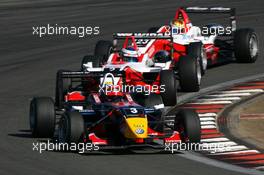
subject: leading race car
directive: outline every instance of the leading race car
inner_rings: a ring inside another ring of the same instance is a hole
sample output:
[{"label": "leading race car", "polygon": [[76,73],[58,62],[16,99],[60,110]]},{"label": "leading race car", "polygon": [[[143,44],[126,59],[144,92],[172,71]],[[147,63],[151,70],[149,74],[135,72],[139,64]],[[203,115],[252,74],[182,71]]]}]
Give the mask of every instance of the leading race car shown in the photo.
[{"label": "leading race car", "polygon": [[[129,37],[135,38],[135,43],[133,43],[133,51],[138,55],[137,60],[143,64],[173,70],[180,83],[181,89],[188,92],[199,90],[202,76],[205,72],[208,65],[213,65],[227,59],[232,59],[234,54],[237,61],[251,63],[255,62],[258,56],[258,39],[254,30],[250,28],[236,29],[235,8],[213,7],[209,8],[205,7],[182,7],[177,10],[174,18],[170,25],[161,26],[157,28],[155,27],[149,29],[148,33],[118,33],[115,38],[123,38],[127,39]],[[114,58],[122,56],[116,52],[116,40],[113,45],[110,41],[100,41],[96,44],[95,55],[103,57],[97,61],[102,65],[113,64],[120,64],[119,60]],[[230,23],[231,24],[225,27],[222,25],[214,23],[206,25],[202,27],[194,26],[188,16],[189,13],[202,14],[229,14]],[[159,65],[149,64],[148,57],[157,63],[169,63],[167,64]],[[85,64],[87,60],[82,61]]]},{"label": "leading race car", "polygon": [[[165,143],[178,142],[184,142],[199,143],[201,138],[200,123],[197,113],[192,110],[180,110],[173,116],[164,116],[160,105],[160,101],[156,101],[156,94],[150,94],[146,100],[144,107],[134,102],[130,94],[112,91],[109,93],[104,92],[109,86],[108,77],[124,77],[124,73],[119,70],[100,69],[92,69],[95,71],[84,72],[62,71],[58,71],[57,78],[55,104],[52,98],[48,97],[37,97],[33,98],[30,104],[30,127],[34,136],[37,137],[57,138],[60,143],[91,143],[99,146],[99,149],[116,148],[130,148],[141,147],[164,148]],[[88,91],[84,86],[91,84],[100,80],[100,87]]]},{"label": "leading race car", "polygon": [[[200,57],[201,70],[204,74],[208,63],[210,65],[218,63],[221,59],[225,58],[229,58],[233,56],[233,52],[237,61],[240,62],[252,63],[255,62],[258,56],[258,41],[256,32],[251,28],[245,28],[237,29],[236,20],[236,8],[214,7],[182,7],[177,10],[174,18],[170,25],[166,25],[161,27],[153,27],[149,29],[149,32],[166,33],[171,34],[173,38],[174,47],[176,51],[180,51]],[[193,25],[188,15],[193,13],[197,16],[199,14],[218,14],[222,15],[229,14],[229,24],[225,26],[218,23],[213,23],[207,24],[201,27]],[[179,58],[180,54],[175,52],[174,58]],[[192,45],[198,45],[194,47]]]}]

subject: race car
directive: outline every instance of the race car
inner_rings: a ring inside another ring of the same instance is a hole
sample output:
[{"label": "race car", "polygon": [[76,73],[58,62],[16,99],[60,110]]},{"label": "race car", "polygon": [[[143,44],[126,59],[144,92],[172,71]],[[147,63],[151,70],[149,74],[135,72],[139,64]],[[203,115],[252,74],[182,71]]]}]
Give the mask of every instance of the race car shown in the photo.
[{"label": "race car", "polygon": [[[84,57],[81,65],[83,71],[89,71],[90,69],[103,67],[103,68],[119,70],[125,72],[125,83],[131,86],[143,87],[146,91],[144,92],[134,93],[134,98],[136,101],[140,100],[144,96],[149,95],[149,92],[159,94],[161,95],[163,102],[164,106],[173,106],[177,104],[177,84],[175,75],[174,71],[170,67],[171,63],[171,59],[167,51],[161,51],[156,54],[154,59],[156,62],[153,61],[153,59],[148,57],[148,54],[142,54],[138,51],[139,47],[137,45],[135,36],[124,36],[115,35],[114,40],[115,44],[113,45],[107,42],[99,42],[95,48],[96,52],[103,53],[102,49],[106,49],[106,44],[108,43],[107,49],[111,50],[111,45],[112,47],[112,53],[108,56],[104,55],[89,55]],[[117,40],[124,40],[122,47],[118,50],[117,44]],[[164,39],[169,39],[169,37],[165,36],[160,36]],[[115,79],[115,85],[120,79]],[[151,36],[147,37],[150,38]]]},{"label": "race car", "polygon": [[[251,63],[256,62],[258,55],[258,40],[256,32],[251,28],[245,28],[237,29],[236,20],[236,8],[214,7],[182,7],[177,10],[174,18],[170,25],[166,25],[161,27],[153,27],[149,29],[149,32],[166,33],[171,34],[173,38],[174,47],[176,51],[200,57],[201,69],[203,74],[206,70],[207,64],[211,65],[216,64],[222,61],[221,59],[229,58],[233,56],[233,54],[238,62]],[[229,14],[229,24],[225,26],[218,23],[210,23],[205,25],[201,27],[193,25],[188,15],[191,14],[200,15],[209,14],[218,14],[222,15]],[[175,52],[174,59],[180,58],[181,54]]]},{"label": "race car", "polygon": [[[257,35],[253,29],[249,28],[236,29],[235,8],[213,7],[181,7],[176,12],[176,14],[171,24],[159,27],[153,27],[149,29],[148,33],[117,33],[114,37],[114,39],[125,39],[134,37],[135,43],[132,43],[134,51],[136,50],[138,57],[137,61],[147,65],[160,67],[163,69],[173,70],[177,79],[179,79],[181,90],[188,92],[194,92],[200,89],[202,75],[204,75],[208,66],[217,64],[228,59],[232,60],[234,55],[237,61],[240,62],[252,63],[256,61],[258,56],[258,40]],[[99,57],[98,60],[94,60],[99,67],[99,63],[103,66],[109,64],[124,64],[118,60],[120,59],[112,59],[121,57],[122,52],[117,53],[118,49],[116,49],[116,40],[112,42],[102,40],[97,42],[94,54]],[[202,14],[229,14],[230,24],[226,27],[215,23],[206,25],[202,27],[194,26],[188,16],[189,13]],[[150,64],[149,58],[158,64]],[[84,64],[90,61],[84,58],[83,63]],[[169,64],[159,64],[164,62]]]},{"label": "race car", "polygon": [[130,94],[119,92],[107,93],[104,91],[99,91],[100,89],[88,91],[83,87],[85,83],[92,84],[99,80],[100,82],[100,87],[105,87],[105,91],[109,86],[108,78],[117,77],[124,77],[125,74],[115,70],[105,69],[95,71],[58,71],[57,78],[55,102],[49,97],[37,97],[33,98],[30,104],[30,126],[33,136],[47,138],[54,138],[60,143],[91,143],[99,146],[100,150],[111,148],[137,148],[139,147],[164,148],[166,143],[186,142],[191,143],[199,143],[201,138],[201,128],[199,118],[195,111],[186,109],[180,110],[173,116],[165,116],[159,101],[157,101],[159,95],[151,93],[145,101],[146,106],[141,106],[134,101]]}]

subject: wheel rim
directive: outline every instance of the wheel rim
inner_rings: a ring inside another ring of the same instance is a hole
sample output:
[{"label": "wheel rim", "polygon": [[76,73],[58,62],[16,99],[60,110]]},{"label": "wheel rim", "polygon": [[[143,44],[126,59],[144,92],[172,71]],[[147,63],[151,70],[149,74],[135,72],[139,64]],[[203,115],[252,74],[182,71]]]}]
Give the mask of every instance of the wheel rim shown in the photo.
[{"label": "wheel rim", "polygon": [[204,51],[203,46],[201,48],[201,62],[202,66],[200,66],[204,69],[202,70],[206,70],[207,64],[207,60],[206,55]]},{"label": "wheel rim", "polygon": [[35,106],[32,102],[31,104],[30,109],[30,126],[31,130],[34,130],[35,128],[36,119],[35,118]]},{"label": "wheel rim", "polygon": [[[113,47],[110,47],[108,51],[108,57],[109,57],[113,50]],[[107,60],[106,59],[106,61],[107,61]]]},{"label": "wheel rim", "polygon": [[200,63],[199,58],[195,59],[197,60],[197,65],[196,63],[197,67],[197,77],[198,83],[200,86],[202,74],[201,73],[201,67]]},{"label": "wheel rim", "polygon": [[66,138],[65,140],[66,137],[67,132],[66,134],[67,131],[66,128],[67,128],[66,124],[66,120],[64,118],[60,121],[58,133],[58,137],[59,143],[63,143],[66,142]]},{"label": "wheel rim", "polygon": [[249,46],[250,54],[251,58],[253,58],[257,55],[258,51],[257,39],[255,35],[252,35],[249,42]]}]

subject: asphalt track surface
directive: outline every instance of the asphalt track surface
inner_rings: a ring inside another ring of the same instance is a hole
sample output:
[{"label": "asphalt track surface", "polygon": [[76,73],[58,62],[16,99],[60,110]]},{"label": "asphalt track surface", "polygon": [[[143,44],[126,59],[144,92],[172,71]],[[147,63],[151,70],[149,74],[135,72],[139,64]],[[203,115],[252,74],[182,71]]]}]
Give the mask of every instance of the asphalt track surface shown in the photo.
[{"label": "asphalt track surface", "polygon": [[[263,48],[263,34],[264,27],[263,23],[264,13],[263,7],[264,1],[245,0],[241,1],[236,0],[232,1],[228,0],[221,1],[217,0],[193,0],[186,2],[173,0],[163,1],[136,0],[132,1],[86,1],[82,0],[70,1],[50,1],[46,0],[40,1],[25,1],[13,0],[13,1],[0,1],[0,19],[1,23],[0,42],[0,82],[1,86],[0,93],[0,139],[0,175],[11,174],[41,174],[45,175],[62,174],[152,174],[191,174],[239,174],[239,173],[208,165],[190,160],[176,154],[136,154],[106,155],[83,155],[71,153],[45,152],[41,154],[32,151],[32,142],[38,141],[30,137],[28,122],[28,108],[30,99],[34,96],[54,96],[55,74],[58,69],[78,69],[83,55],[87,54],[92,52],[95,42],[100,39],[110,38],[113,32],[145,31],[150,27],[168,23],[175,13],[176,8],[183,5],[200,6],[221,6],[236,7],[238,11],[238,27],[254,27],[259,35],[261,48]],[[264,72],[264,66],[263,55],[260,55],[259,60],[254,64],[242,64],[232,63],[210,69],[203,80],[202,87],[206,87],[227,81]],[[40,38],[32,35],[32,26],[45,25],[49,23],[65,25],[100,26],[100,35],[83,38],[64,36],[53,36]],[[222,16],[215,17],[205,16],[196,20],[212,22],[216,19],[223,20]]]}]

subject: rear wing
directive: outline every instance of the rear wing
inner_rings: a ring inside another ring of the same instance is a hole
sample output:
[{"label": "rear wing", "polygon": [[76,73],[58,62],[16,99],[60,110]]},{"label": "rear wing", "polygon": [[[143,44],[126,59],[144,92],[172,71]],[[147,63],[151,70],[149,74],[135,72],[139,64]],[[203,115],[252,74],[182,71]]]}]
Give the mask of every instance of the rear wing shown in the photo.
[{"label": "rear wing", "polygon": [[164,33],[115,33],[114,35],[113,33],[113,38],[116,39],[125,39],[129,37],[132,37],[136,39],[172,39],[172,36]]},{"label": "rear wing", "polygon": [[114,68],[116,69],[102,68],[98,68],[100,69],[94,68],[94,70],[86,71],[58,71],[58,76],[61,78],[66,78],[70,79],[79,78],[88,78],[86,77],[93,78],[99,78],[103,77],[108,73],[109,73],[116,77],[121,77],[125,76],[125,72],[120,70],[121,69]]},{"label": "rear wing", "polygon": [[210,14],[229,14],[230,24],[232,32],[234,32],[236,29],[236,10],[235,8],[219,7],[180,7],[187,13]]},{"label": "rear wing", "polygon": [[[125,48],[127,46],[129,38],[130,39],[131,39],[134,44],[133,44],[136,50],[137,48],[137,42],[146,42],[146,44],[148,40],[155,39],[165,39],[170,40],[170,43],[173,43],[173,38],[171,34],[172,32],[171,30],[168,35],[168,33],[114,33],[113,36],[113,42],[114,48],[116,48],[118,39],[125,40],[124,45],[123,43],[123,48]],[[173,44],[171,44],[171,53],[175,52],[174,51]],[[171,55],[173,55],[172,53]]]},{"label": "rear wing", "polygon": [[84,89],[82,81],[83,82],[88,82],[85,84],[91,84],[101,79],[101,77],[104,83],[108,77],[112,78],[113,77],[117,77],[121,78],[122,82],[122,84],[125,84],[126,83],[125,78],[126,80],[125,73],[125,72],[119,69],[100,68],[101,70],[94,68],[94,70],[88,71],[58,71],[57,74],[57,88],[64,89],[66,88],[71,90],[79,90],[83,91]]},{"label": "rear wing", "polygon": [[188,13],[220,13],[233,14],[231,15],[235,16],[235,8],[218,7],[217,7],[180,7]]},{"label": "rear wing", "polygon": [[[170,40],[170,43],[173,43],[173,38],[170,31],[169,35],[168,33],[114,33],[113,36],[113,42],[114,50],[118,51],[117,50],[116,48],[117,46],[117,40],[125,40],[123,44],[123,48],[126,48],[128,44],[128,41],[131,40],[133,44],[133,46],[137,51],[138,46],[138,42],[148,43],[148,40],[157,39],[165,39]],[[171,53],[175,52],[174,51],[173,44],[171,44]]]}]

